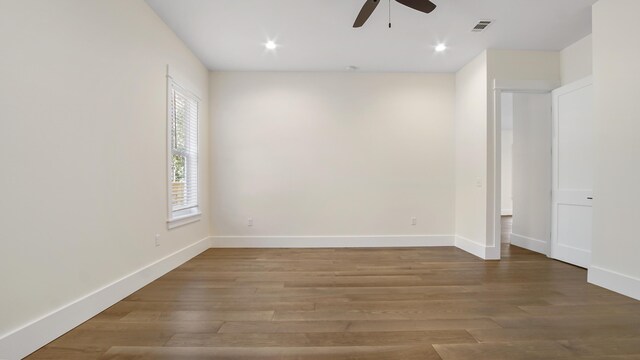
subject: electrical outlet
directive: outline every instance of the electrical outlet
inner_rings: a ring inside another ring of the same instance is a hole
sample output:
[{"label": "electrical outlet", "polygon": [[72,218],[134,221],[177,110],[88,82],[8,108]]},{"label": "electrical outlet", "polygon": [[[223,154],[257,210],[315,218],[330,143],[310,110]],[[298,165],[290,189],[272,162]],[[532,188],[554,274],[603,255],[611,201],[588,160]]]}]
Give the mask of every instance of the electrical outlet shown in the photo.
[{"label": "electrical outlet", "polygon": [[160,246],[160,236],[161,235],[157,234],[155,236],[155,246],[158,247]]},{"label": "electrical outlet", "polygon": [[412,226],[416,226],[417,224],[417,219],[416,217],[412,217],[411,220],[411,224]]},{"label": "electrical outlet", "polygon": [[248,218],[247,222],[247,226],[250,227],[254,226],[253,225],[253,218]]}]

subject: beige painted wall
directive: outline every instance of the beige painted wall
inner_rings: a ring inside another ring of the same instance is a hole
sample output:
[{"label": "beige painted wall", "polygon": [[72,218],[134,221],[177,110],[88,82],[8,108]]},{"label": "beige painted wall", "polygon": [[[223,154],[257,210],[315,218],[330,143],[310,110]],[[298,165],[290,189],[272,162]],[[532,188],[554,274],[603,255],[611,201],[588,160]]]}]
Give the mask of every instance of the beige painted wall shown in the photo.
[{"label": "beige painted wall", "polygon": [[[0,209],[0,336],[88,294],[209,235],[207,181],[201,181],[206,216],[197,223],[167,232],[166,148],[166,65],[170,65],[177,77],[203,99],[201,119],[203,134],[207,134],[208,71],[142,0],[85,1],[81,0],[22,0],[0,2],[0,65],[2,116],[0,161],[3,165],[0,187],[3,191]],[[206,139],[202,143],[201,174],[208,176]],[[161,234],[161,247],[154,247],[154,234]]]},{"label": "beige painted wall", "polygon": [[561,76],[560,61],[560,53],[555,51],[528,51],[506,50],[488,50],[488,69],[491,82],[489,85],[493,89],[492,79],[497,79],[505,81],[537,80],[548,81],[560,81]]},{"label": "beige painted wall", "polygon": [[456,235],[481,246],[485,246],[486,218],[486,158],[487,154],[486,143],[487,121],[487,53],[483,52],[456,74],[456,115],[455,132],[456,154],[455,160],[456,178],[456,218]]},{"label": "beige painted wall", "polygon": [[640,76],[637,65],[640,61],[640,42],[629,40],[640,38],[640,30],[637,26],[637,15],[640,11],[640,2],[633,0],[600,0],[593,8],[594,20],[593,24],[594,84],[596,127],[596,154],[594,194],[594,223],[592,264],[608,272],[618,273],[620,278],[628,278],[629,282],[635,281],[635,297],[640,296],[637,286],[640,282],[640,243],[637,224],[640,214],[640,170],[638,166],[640,159],[640,104],[638,96],[638,87]]},{"label": "beige painted wall", "polygon": [[562,85],[566,85],[592,75],[593,73],[593,57],[592,36],[589,35],[566,48],[560,52]]},{"label": "beige painted wall", "polygon": [[[402,74],[301,73],[212,73],[210,86],[212,125],[211,131],[213,164],[212,172],[212,220],[214,236],[279,236],[420,235],[452,235],[454,231],[454,166],[453,120],[455,89],[453,75]],[[411,226],[411,217],[417,217],[417,226]],[[253,218],[253,227],[248,226],[248,218]]]}]

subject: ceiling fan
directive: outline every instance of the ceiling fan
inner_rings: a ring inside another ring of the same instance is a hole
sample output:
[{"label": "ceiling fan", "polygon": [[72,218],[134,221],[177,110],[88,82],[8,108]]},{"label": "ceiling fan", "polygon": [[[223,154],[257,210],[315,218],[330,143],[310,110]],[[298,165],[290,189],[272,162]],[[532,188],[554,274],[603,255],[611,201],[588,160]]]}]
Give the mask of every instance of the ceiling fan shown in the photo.
[{"label": "ceiling fan", "polygon": [[[362,8],[353,25],[354,28],[358,28],[364,25],[364,24],[368,19],[381,1],[382,0],[366,0],[366,1]],[[421,12],[426,13],[430,13],[436,8],[435,4],[428,0],[394,0],[406,6]]]}]

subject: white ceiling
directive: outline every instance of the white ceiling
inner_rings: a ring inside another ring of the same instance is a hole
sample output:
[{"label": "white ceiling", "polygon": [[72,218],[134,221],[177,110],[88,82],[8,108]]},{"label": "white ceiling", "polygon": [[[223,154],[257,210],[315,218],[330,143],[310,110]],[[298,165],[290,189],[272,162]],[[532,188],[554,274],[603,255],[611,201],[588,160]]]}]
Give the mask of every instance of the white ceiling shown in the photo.
[{"label": "white ceiling", "polygon": [[[145,0],[211,70],[318,71],[341,71],[352,65],[364,71],[439,72],[455,72],[484,49],[559,50],[591,33],[591,5],[598,0],[432,0],[439,6],[432,14],[423,14],[391,0],[393,29],[387,27],[389,4],[383,0],[367,23],[361,29],[353,29],[352,25],[365,0]],[[471,29],[480,19],[492,19],[496,22],[483,33],[472,33]],[[275,39],[280,46],[275,52],[266,51],[263,45],[268,39]],[[450,48],[444,53],[435,54],[433,47],[439,42],[445,42]]]}]

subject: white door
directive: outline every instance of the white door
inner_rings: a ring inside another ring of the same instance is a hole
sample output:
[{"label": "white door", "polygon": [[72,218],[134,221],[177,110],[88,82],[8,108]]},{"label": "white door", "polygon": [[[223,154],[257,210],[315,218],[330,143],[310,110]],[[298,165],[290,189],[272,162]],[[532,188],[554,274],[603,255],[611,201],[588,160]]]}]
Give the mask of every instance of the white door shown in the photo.
[{"label": "white door", "polygon": [[566,262],[585,268],[589,266],[591,257],[593,180],[594,145],[593,90],[591,77],[587,79],[568,85],[553,91],[553,136],[552,209],[551,257]]},{"label": "white door", "polygon": [[512,166],[512,181],[513,217],[511,240],[510,244],[548,255],[551,229],[551,175],[552,161],[551,157],[552,129],[552,99],[551,94],[516,93],[513,97],[513,143]]}]

